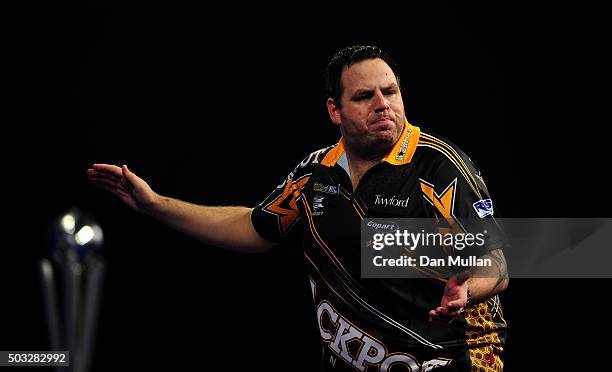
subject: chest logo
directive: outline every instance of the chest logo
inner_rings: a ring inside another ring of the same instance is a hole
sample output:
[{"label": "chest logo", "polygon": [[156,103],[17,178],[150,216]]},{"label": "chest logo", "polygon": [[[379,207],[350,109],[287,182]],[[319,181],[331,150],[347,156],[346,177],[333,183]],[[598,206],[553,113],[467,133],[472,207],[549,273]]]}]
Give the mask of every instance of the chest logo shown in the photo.
[{"label": "chest logo", "polygon": [[338,190],[338,186],[330,185],[326,185],[316,182],[315,182],[313,186],[313,191],[317,192],[321,192],[330,194],[337,195],[339,191]]},{"label": "chest logo", "polygon": [[385,197],[379,194],[375,195],[374,205],[380,205],[386,207],[400,207],[405,208],[408,206],[409,198],[408,196],[406,199],[398,199],[395,195],[391,197]]},{"label": "chest logo", "polygon": [[325,198],[325,196],[314,196],[313,201],[313,215],[315,216],[322,215],[323,213],[324,206],[323,202]]}]

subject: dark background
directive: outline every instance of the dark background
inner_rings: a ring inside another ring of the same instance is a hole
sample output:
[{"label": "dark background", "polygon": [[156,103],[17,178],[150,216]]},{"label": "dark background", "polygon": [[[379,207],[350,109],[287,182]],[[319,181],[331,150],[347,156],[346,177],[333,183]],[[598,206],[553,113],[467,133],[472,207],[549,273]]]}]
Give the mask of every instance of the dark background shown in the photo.
[{"label": "dark background", "polygon": [[[258,256],[236,254],[204,246],[128,209],[112,197],[89,186],[84,170],[94,162],[127,164],[158,192],[196,203],[252,206],[265,197],[307,153],[336,142],[340,134],[328,119],[324,106],[323,69],[334,51],[349,44],[376,44],[389,52],[400,66],[405,107],[409,122],[457,142],[481,169],[497,206],[504,217],[610,217],[605,177],[608,167],[605,96],[598,93],[607,86],[602,56],[608,46],[600,10],[589,5],[560,7],[558,3],[490,5],[486,2],[421,4],[417,2],[387,3],[280,3],[179,5],[175,3],[82,1],[27,6],[10,14],[4,55],[6,92],[2,147],[5,245],[0,256],[2,280],[0,350],[48,350],[36,265],[37,258],[47,254],[47,231],[53,218],[76,204],[97,219],[104,229],[108,275],[103,296],[94,371],[106,371],[118,368],[191,367],[201,370],[236,370],[256,365],[269,370],[316,369],[319,338],[299,250],[286,246]],[[543,368],[576,366],[601,356],[595,337],[610,328],[601,300],[607,293],[608,280],[512,280],[502,299],[509,326],[506,370],[538,370]]]}]

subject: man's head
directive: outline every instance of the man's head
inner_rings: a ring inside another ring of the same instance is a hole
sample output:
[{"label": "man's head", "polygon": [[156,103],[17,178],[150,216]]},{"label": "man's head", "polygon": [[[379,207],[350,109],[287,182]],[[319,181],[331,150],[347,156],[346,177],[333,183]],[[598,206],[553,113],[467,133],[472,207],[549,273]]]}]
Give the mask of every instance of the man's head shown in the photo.
[{"label": "man's head", "polygon": [[398,140],[404,125],[404,109],[399,84],[399,77],[393,61],[377,47],[371,46],[355,46],[345,48],[336,53],[328,65],[326,72],[326,84],[328,96],[327,107],[331,120],[340,127],[347,148],[356,155],[367,158],[379,156],[387,151]]}]

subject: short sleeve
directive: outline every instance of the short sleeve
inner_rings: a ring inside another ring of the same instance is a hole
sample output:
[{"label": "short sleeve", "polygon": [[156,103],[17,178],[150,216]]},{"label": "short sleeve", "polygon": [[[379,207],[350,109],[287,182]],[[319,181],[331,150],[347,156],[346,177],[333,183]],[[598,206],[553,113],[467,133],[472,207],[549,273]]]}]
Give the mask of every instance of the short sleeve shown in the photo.
[{"label": "short sleeve", "polygon": [[455,157],[445,158],[439,164],[434,174],[432,185],[422,185],[422,189],[425,194],[432,212],[439,220],[448,222],[451,231],[459,231],[473,235],[482,234],[484,243],[467,252],[455,252],[463,254],[472,254],[480,256],[492,250],[504,248],[507,242],[502,226],[496,218],[499,214],[479,171],[470,159],[461,150],[455,149]]},{"label": "short sleeve", "polygon": [[302,190],[308,182],[314,169],[319,165],[319,161],[321,157],[329,148],[325,148],[312,153],[302,160],[272,192],[260,203],[255,207],[251,215],[251,221],[256,231],[264,238],[273,242],[279,242],[285,240],[301,221],[302,211],[302,202],[301,200]]},{"label": "short sleeve", "polygon": [[308,176],[302,177],[298,179],[294,179],[290,173],[289,176],[270,194],[260,203],[255,207],[251,215],[252,222],[255,229],[261,236],[270,241],[277,242],[281,241],[293,230],[300,220],[301,210],[300,203],[301,191],[304,185],[309,180]]}]

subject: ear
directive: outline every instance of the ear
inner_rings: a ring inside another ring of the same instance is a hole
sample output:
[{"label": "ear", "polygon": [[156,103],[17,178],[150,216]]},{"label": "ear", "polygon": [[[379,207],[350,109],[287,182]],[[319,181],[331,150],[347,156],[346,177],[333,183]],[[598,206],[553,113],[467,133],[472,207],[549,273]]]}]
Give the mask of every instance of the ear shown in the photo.
[{"label": "ear", "polygon": [[337,106],[332,98],[328,98],[327,101],[327,107],[330,118],[334,124],[339,125],[340,125],[341,121],[341,115],[340,111],[341,109]]}]

